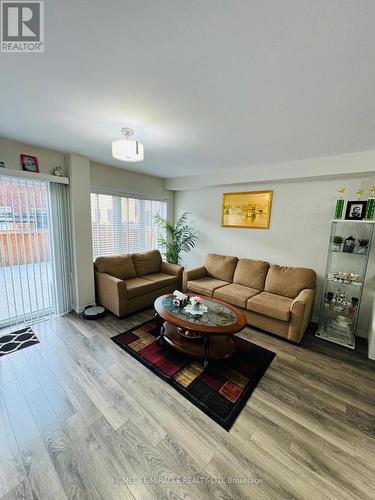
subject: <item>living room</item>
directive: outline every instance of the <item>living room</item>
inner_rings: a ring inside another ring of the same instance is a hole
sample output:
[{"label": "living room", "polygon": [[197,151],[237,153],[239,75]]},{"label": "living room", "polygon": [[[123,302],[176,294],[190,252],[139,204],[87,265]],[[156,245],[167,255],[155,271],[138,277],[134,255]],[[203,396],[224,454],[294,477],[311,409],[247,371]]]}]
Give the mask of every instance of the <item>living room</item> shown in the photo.
[{"label": "living room", "polygon": [[106,3],[53,1],[1,2],[2,123],[0,129],[0,398],[0,499],[27,498],[374,498],[375,398],[374,247],[375,170],[374,109],[372,104],[375,6],[372,1],[292,1],[178,2],[169,0],[131,2],[115,0]]}]

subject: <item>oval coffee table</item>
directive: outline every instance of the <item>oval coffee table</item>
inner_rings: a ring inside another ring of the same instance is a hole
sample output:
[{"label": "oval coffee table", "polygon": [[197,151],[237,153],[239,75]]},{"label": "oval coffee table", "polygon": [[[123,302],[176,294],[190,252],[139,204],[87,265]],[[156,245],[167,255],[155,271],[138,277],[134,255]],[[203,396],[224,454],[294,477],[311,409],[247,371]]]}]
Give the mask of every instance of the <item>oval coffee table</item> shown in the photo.
[{"label": "oval coffee table", "polygon": [[186,354],[203,359],[205,367],[210,359],[218,359],[230,357],[235,352],[236,348],[233,335],[243,329],[247,324],[246,318],[240,310],[233,306],[217,299],[202,297],[203,303],[209,310],[200,317],[196,318],[185,312],[183,308],[179,308],[173,305],[173,295],[164,295],[155,300],[154,306],[157,319],[161,318],[163,320],[158,341],[164,340],[170,345]]}]

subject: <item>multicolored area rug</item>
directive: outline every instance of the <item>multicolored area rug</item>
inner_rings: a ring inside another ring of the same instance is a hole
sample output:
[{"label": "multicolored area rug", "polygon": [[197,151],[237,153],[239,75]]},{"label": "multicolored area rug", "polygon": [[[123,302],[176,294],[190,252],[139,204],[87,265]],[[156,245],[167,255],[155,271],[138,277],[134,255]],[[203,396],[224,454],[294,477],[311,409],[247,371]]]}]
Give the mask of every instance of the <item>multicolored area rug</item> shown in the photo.
[{"label": "multicolored area rug", "polygon": [[37,337],[31,328],[28,327],[21,330],[0,336],[0,357],[14,352],[30,346],[39,343],[39,341]]},{"label": "multicolored area rug", "polygon": [[113,341],[128,353],[172,386],[196,406],[226,430],[229,430],[260,380],[271,363],[275,354],[271,351],[234,336],[238,351],[230,358],[223,360],[210,360],[207,367],[203,368],[203,362],[184,354],[169,346],[165,342],[160,345],[156,340],[161,327],[154,321],[149,321],[112,338]]}]

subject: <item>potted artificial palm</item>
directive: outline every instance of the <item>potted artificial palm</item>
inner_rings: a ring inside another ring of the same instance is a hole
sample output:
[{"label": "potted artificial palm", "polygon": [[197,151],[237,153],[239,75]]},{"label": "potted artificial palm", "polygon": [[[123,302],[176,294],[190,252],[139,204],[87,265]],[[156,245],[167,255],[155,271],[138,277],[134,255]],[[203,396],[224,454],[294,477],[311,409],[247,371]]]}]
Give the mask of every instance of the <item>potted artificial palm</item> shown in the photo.
[{"label": "potted artificial palm", "polygon": [[157,214],[154,218],[155,222],[164,233],[159,235],[159,244],[168,263],[177,264],[181,264],[181,252],[189,252],[194,248],[199,238],[193,225],[189,220],[189,212],[184,212],[179,218],[174,226],[166,219]]}]

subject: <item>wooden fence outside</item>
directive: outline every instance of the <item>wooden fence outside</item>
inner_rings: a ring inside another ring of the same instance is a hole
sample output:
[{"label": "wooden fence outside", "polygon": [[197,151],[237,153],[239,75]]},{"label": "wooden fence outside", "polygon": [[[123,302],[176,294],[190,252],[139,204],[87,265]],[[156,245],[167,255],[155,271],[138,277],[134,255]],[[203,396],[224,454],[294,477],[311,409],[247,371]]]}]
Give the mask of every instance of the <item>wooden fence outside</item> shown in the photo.
[{"label": "wooden fence outside", "polygon": [[50,260],[51,254],[48,230],[40,230],[37,232],[23,234],[18,230],[13,231],[0,231],[0,267],[19,265],[43,262]]}]

